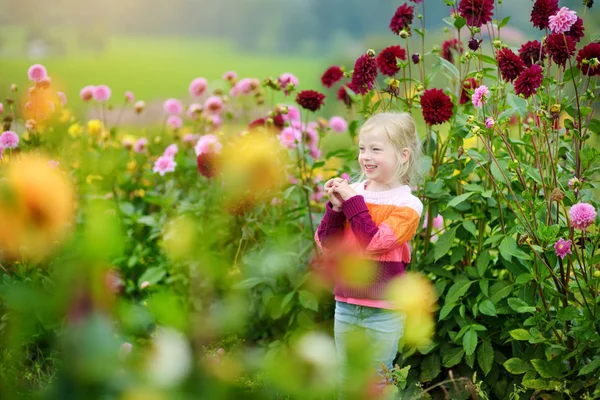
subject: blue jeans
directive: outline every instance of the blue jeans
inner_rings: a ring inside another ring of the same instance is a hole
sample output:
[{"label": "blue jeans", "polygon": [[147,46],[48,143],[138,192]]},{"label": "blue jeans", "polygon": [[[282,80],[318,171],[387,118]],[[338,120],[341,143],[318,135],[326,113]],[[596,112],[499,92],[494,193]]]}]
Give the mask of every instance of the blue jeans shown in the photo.
[{"label": "blue jeans", "polygon": [[[348,374],[348,369],[354,362],[347,357],[352,357],[355,352],[361,359],[354,365],[355,369],[362,367],[367,371],[381,374],[381,386],[386,384],[383,366],[389,371],[393,368],[392,364],[398,352],[398,343],[403,334],[405,317],[401,314],[390,310],[350,304],[344,302],[336,301],[335,309],[334,330],[336,348],[340,370],[340,387],[346,389],[348,378],[352,379]],[[367,347],[362,347],[358,353],[350,347],[359,342],[353,341],[358,337]]]}]

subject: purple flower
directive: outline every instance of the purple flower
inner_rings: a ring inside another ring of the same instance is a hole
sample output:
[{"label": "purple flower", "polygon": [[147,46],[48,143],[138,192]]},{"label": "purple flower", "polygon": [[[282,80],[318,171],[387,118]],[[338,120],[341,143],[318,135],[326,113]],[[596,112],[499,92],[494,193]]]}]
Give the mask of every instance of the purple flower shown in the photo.
[{"label": "purple flower", "polygon": [[595,209],[591,204],[585,203],[577,203],[571,207],[570,212],[571,224],[573,228],[581,230],[586,230],[590,225],[594,223],[597,213]]},{"label": "purple flower", "polygon": [[4,131],[0,136],[0,146],[1,146],[6,149],[13,149],[17,147],[19,143],[19,135],[12,131]]},{"label": "purple flower", "polygon": [[557,255],[563,260],[566,255],[567,254],[572,254],[571,248],[572,244],[573,243],[569,240],[565,240],[561,237],[554,245],[555,250]]}]

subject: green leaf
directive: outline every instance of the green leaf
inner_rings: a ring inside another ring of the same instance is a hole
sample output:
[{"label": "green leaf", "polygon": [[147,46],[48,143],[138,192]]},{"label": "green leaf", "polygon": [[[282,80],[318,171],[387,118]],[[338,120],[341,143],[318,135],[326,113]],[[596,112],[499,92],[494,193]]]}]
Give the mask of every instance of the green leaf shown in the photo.
[{"label": "green leaf", "polygon": [[506,16],[508,17],[503,18],[501,22],[498,24],[498,28],[501,28],[507,25],[511,17],[510,16]]},{"label": "green leaf", "polygon": [[541,379],[524,379],[522,382],[523,386],[530,389],[539,390],[543,390],[548,388],[548,384],[545,380]]},{"label": "green leaf", "polygon": [[455,19],[454,24],[453,24],[455,28],[459,30],[466,25],[466,19],[460,16],[456,16]]},{"label": "green leaf", "polygon": [[145,216],[143,216],[138,219],[137,222],[148,226],[153,227],[157,225],[157,223],[154,217],[149,215]]},{"label": "green leaf", "polygon": [[151,267],[146,270],[138,279],[138,286],[147,281],[152,285],[158,283],[166,274],[166,270],[161,267]]},{"label": "green leaf", "polygon": [[440,57],[439,58],[439,63],[455,76],[457,78],[461,77],[460,76],[459,72],[455,65],[444,59]]},{"label": "green leaf", "polygon": [[536,308],[531,306],[524,301],[520,299],[516,298],[510,298],[507,300],[511,309],[518,312],[518,313],[535,312]]},{"label": "green leaf", "polygon": [[518,284],[524,284],[533,280],[533,276],[529,273],[525,273],[518,276],[515,281]]},{"label": "green leaf", "polygon": [[421,365],[420,381],[427,382],[431,381],[437,377],[441,371],[440,358],[437,352],[429,355],[424,359]]},{"label": "green leaf", "polygon": [[456,227],[449,230],[444,233],[439,239],[434,249],[434,260],[436,261],[445,255],[449,252],[453,244],[455,237]]},{"label": "green leaf", "polygon": [[492,302],[492,301],[488,299],[484,299],[479,305],[479,311],[483,314],[489,316],[497,316],[497,314],[495,306]]},{"label": "green leaf", "polygon": [[516,340],[522,341],[526,341],[531,339],[532,338],[531,334],[527,330],[520,328],[518,329],[514,329],[509,332],[510,336]]},{"label": "green leaf", "polygon": [[463,337],[463,346],[465,350],[465,354],[467,355],[471,355],[475,352],[477,345],[478,341],[478,337],[477,332],[473,329],[472,328],[467,331]]},{"label": "green leaf", "polygon": [[489,251],[483,251],[478,255],[476,264],[478,273],[480,277],[484,276],[488,266],[491,256]]},{"label": "green leaf", "polygon": [[592,373],[600,367],[600,358],[596,358],[595,360],[581,368],[578,375],[586,375]]},{"label": "green leaf", "polygon": [[469,287],[475,282],[463,279],[455,282],[449,289],[445,299],[445,304],[456,304],[460,298],[467,292]]},{"label": "green leaf", "polygon": [[561,374],[559,369],[558,364],[544,360],[540,359],[532,359],[531,362],[535,369],[540,375],[542,377],[547,378],[556,377],[560,377]]},{"label": "green leaf", "polygon": [[316,298],[312,292],[304,290],[298,291],[299,295],[299,301],[301,305],[305,308],[315,310],[313,311],[318,311],[318,302]]},{"label": "green leaf", "polygon": [[530,364],[518,358],[510,358],[503,364],[507,371],[512,374],[522,374],[533,369]]},{"label": "green leaf", "polygon": [[251,277],[242,281],[241,281],[234,286],[234,288],[239,289],[249,289],[254,287],[264,282],[264,278],[253,277]]},{"label": "green leaf", "polygon": [[126,203],[121,203],[119,206],[120,210],[122,211],[124,215],[128,216],[132,215],[135,211],[135,209],[133,205],[131,203],[125,202]]},{"label": "green leaf", "polygon": [[478,236],[477,228],[476,228],[474,223],[472,221],[468,220],[463,222],[463,226],[473,237],[477,238]]},{"label": "green leaf", "polygon": [[600,134],[600,120],[596,119],[591,119],[589,124],[588,125],[589,131],[590,129],[593,133]]},{"label": "green leaf", "polygon": [[494,357],[493,346],[489,340],[484,340],[481,345],[477,351],[477,360],[480,367],[484,373],[486,377],[491,370]]},{"label": "green leaf", "polygon": [[490,289],[490,299],[495,305],[499,301],[506,297],[512,292],[513,286],[506,282],[502,281],[497,281]]},{"label": "green leaf", "polygon": [[455,207],[459,204],[466,200],[474,194],[473,192],[468,192],[453,198],[452,200],[448,202],[448,207]]},{"label": "green leaf", "polygon": [[457,304],[445,304],[441,309],[438,317],[440,321],[444,319],[452,310],[456,305]]},{"label": "green leaf", "polygon": [[465,353],[463,349],[459,347],[456,347],[449,351],[444,352],[443,356],[442,361],[444,367],[449,368],[454,366],[458,364],[462,359]]}]

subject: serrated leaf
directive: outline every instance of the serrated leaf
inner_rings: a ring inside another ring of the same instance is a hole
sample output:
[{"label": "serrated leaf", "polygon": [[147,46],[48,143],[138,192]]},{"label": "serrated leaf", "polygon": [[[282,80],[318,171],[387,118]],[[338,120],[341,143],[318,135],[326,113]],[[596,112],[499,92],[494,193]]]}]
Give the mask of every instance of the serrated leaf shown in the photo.
[{"label": "serrated leaf", "polygon": [[444,319],[452,310],[456,305],[457,304],[445,304],[441,309],[439,315],[439,319],[440,321]]},{"label": "serrated leaf", "polygon": [[480,367],[484,373],[486,377],[491,370],[494,357],[493,346],[489,340],[484,340],[481,345],[477,351],[477,360]]},{"label": "serrated leaf", "polygon": [[479,305],[479,311],[483,314],[489,316],[497,316],[496,308],[492,301],[488,299],[484,299]]},{"label": "serrated leaf", "polygon": [[528,363],[518,358],[511,358],[503,363],[505,368],[509,373],[514,374],[522,374],[528,371],[532,370],[532,366]]},{"label": "serrated leaf", "polygon": [[509,332],[510,336],[516,340],[522,341],[526,341],[531,339],[532,338],[531,334],[527,330],[520,328],[518,329],[514,329]]},{"label": "serrated leaf", "polygon": [[529,379],[525,380],[525,378],[522,382],[523,386],[530,389],[539,390],[543,390],[548,388],[548,384],[545,380],[541,379]]},{"label": "serrated leaf", "polygon": [[560,370],[557,364],[552,362],[547,361],[542,359],[532,359],[531,362],[535,369],[541,377],[546,378],[558,377],[561,375]]},{"label": "serrated leaf", "polygon": [[444,352],[443,356],[442,361],[444,367],[449,368],[454,366],[458,364],[462,359],[465,353],[464,348],[456,347],[449,351]]},{"label": "serrated leaf", "polygon": [[499,301],[506,297],[512,292],[513,286],[503,281],[499,281],[494,284],[490,289],[490,299],[495,305]]},{"label": "serrated leaf", "polygon": [[477,345],[478,341],[478,337],[477,332],[473,329],[469,329],[465,334],[463,337],[463,346],[465,350],[465,354],[467,355],[471,355],[475,352]]},{"label": "serrated leaf", "polygon": [[469,288],[475,281],[463,280],[459,280],[452,285],[448,291],[446,295],[445,302],[447,304],[456,304],[460,298],[467,292]]},{"label": "serrated leaf", "polygon": [[455,237],[456,227],[445,232],[438,240],[434,249],[434,260],[436,261],[438,260],[449,252],[453,244]]},{"label": "serrated leaf", "polygon": [[305,308],[310,309],[316,311],[318,311],[318,302],[315,296],[312,292],[304,290],[298,291],[299,295],[299,301],[301,305]]}]

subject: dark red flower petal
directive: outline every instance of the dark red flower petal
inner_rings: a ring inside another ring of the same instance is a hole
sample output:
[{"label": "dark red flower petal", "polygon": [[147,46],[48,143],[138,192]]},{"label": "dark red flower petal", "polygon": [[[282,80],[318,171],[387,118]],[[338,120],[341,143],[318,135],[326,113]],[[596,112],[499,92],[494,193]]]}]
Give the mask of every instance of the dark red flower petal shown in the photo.
[{"label": "dark red flower petal", "polygon": [[342,70],[339,66],[331,66],[324,73],[321,78],[322,83],[325,87],[330,88],[336,83],[343,78],[344,74]]},{"label": "dark red flower petal", "polygon": [[316,91],[312,90],[305,90],[299,92],[296,98],[296,102],[303,108],[313,112],[319,110],[324,103],[325,95]]},{"label": "dark red flower petal", "polygon": [[451,118],[453,114],[452,110],[453,106],[452,102],[449,96],[444,93],[442,89],[427,89],[421,97],[420,102],[424,119],[427,124],[432,125],[440,124],[446,122]]},{"label": "dark red flower petal", "polygon": [[386,48],[381,51],[377,58],[377,64],[382,74],[390,76],[394,76],[401,68],[397,65],[397,59],[406,60],[406,52],[399,44],[394,46],[390,46]]},{"label": "dark red flower petal", "polygon": [[504,80],[512,82],[526,67],[522,59],[511,50],[507,48],[503,48],[496,52],[496,56],[498,63],[498,67]]},{"label": "dark red flower petal", "polygon": [[518,95],[522,95],[526,98],[528,98],[532,95],[535,94],[542,83],[543,79],[543,74],[542,67],[537,64],[533,64],[520,74],[514,83],[515,91]]}]

